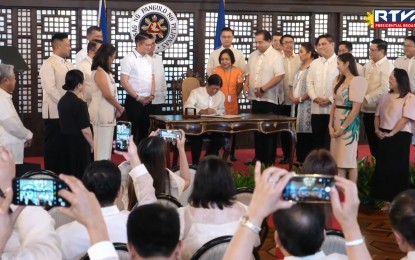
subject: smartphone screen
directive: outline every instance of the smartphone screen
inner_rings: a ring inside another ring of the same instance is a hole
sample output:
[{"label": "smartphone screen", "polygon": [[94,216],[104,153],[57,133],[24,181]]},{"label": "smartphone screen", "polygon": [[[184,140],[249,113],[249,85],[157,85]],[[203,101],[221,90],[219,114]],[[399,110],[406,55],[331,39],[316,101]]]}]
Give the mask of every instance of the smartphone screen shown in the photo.
[{"label": "smartphone screen", "polygon": [[178,137],[180,140],[182,136],[182,132],[177,130],[170,130],[163,129],[159,130],[159,137],[160,137],[167,141],[175,141]]},{"label": "smartphone screen", "polygon": [[283,200],[289,200],[298,202],[311,203],[330,203],[330,193],[331,189],[334,185],[334,177],[326,175],[319,175],[315,174],[313,175],[297,175],[292,178],[288,183],[285,188],[283,192]]},{"label": "smartphone screen", "polygon": [[131,134],[131,122],[119,121],[116,126],[116,150],[120,151],[124,151],[124,152],[128,150],[129,143],[129,139]]},{"label": "smartphone screen", "polygon": [[63,182],[59,180],[55,179],[34,179],[14,178],[13,181],[13,204],[18,205],[30,206],[34,206],[55,207],[53,206],[69,207],[70,203],[61,197],[58,196],[58,191],[62,189],[69,189],[67,185]]}]

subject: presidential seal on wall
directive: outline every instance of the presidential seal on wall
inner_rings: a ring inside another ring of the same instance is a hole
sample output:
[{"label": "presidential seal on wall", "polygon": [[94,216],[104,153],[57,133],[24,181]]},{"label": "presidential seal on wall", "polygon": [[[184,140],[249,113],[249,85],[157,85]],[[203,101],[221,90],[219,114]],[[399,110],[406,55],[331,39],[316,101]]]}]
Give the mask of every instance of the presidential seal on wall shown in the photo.
[{"label": "presidential seal on wall", "polygon": [[166,6],[161,4],[155,3],[151,3],[142,6],[135,11],[131,19],[130,34],[133,41],[136,35],[141,32],[145,32],[151,34],[155,37],[157,46],[155,51],[159,52],[163,51],[167,49],[176,41],[178,34],[178,20],[176,16],[172,10]]}]

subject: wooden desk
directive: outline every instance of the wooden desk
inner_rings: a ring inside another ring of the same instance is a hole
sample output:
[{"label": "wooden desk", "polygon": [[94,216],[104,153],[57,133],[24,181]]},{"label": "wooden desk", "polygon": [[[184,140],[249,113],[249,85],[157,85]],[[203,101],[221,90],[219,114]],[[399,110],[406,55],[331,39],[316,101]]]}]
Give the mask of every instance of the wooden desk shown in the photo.
[{"label": "wooden desk", "polygon": [[[296,139],[296,118],[289,117],[270,114],[241,114],[241,117],[237,118],[202,117],[194,119],[195,118],[183,118],[182,115],[150,115],[150,129],[153,130],[160,128],[161,129],[181,129],[188,135],[200,135],[207,132],[230,133],[236,133],[250,131],[257,131],[266,134],[275,133],[283,131],[287,131],[291,134],[292,144],[289,166],[291,170],[293,157],[295,149]],[[169,159],[167,164],[170,164]]]}]

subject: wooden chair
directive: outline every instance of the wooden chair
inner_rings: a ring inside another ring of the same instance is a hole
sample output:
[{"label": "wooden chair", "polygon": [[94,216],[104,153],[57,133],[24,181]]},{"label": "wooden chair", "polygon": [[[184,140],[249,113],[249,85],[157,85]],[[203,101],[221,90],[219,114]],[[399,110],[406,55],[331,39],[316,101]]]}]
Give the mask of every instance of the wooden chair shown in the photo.
[{"label": "wooden chair", "polygon": [[163,204],[161,205],[177,208],[183,207],[181,203],[173,196],[166,194],[159,194],[157,195],[156,195],[158,203]]},{"label": "wooden chair", "polygon": [[[223,236],[211,240],[203,245],[200,249],[198,249],[192,257],[191,260],[210,260],[223,259],[223,257],[227,249],[232,238],[232,236]],[[259,257],[258,253],[254,250],[250,258],[250,259],[254,260],[259,259]]]}]

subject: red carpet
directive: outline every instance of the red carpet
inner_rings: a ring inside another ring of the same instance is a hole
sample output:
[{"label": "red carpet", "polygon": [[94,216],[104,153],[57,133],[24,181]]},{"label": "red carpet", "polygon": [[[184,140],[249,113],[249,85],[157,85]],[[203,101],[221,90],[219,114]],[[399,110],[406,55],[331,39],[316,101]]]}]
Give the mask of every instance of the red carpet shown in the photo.
[{"label": "red carpet", "polygon": [[[240,149],[236,151],[236,156],[238,157],[238,161],[234,162],[231,168],[234,168],[235,171],[239,171],[243,173],[248,173],[248,166],[244,165],[244,161],[251,160],[254,156],[254,149]],[[368,145],[359,145],[358,156],[359,159],[370,156],[370,153]],[[42,169],[44,168],[43,163],[43,157],[28,157],[23,161],[30,163],[36,163],[41,164]],[[112,156],[112,161],[117,164],[121,163],[123,160],[122,156],[114,154]],[[415,147],[411,145],[411,151],[410,158],[411,166],[415,161]],[[277,162],[280,160],[282,153],[281,149],[278,147],[278,155]],[[277,166],[288,169],[288,164],[282,165],[277,164]],[[190,153],[188,151],[187,156],[190,163]]]}]

